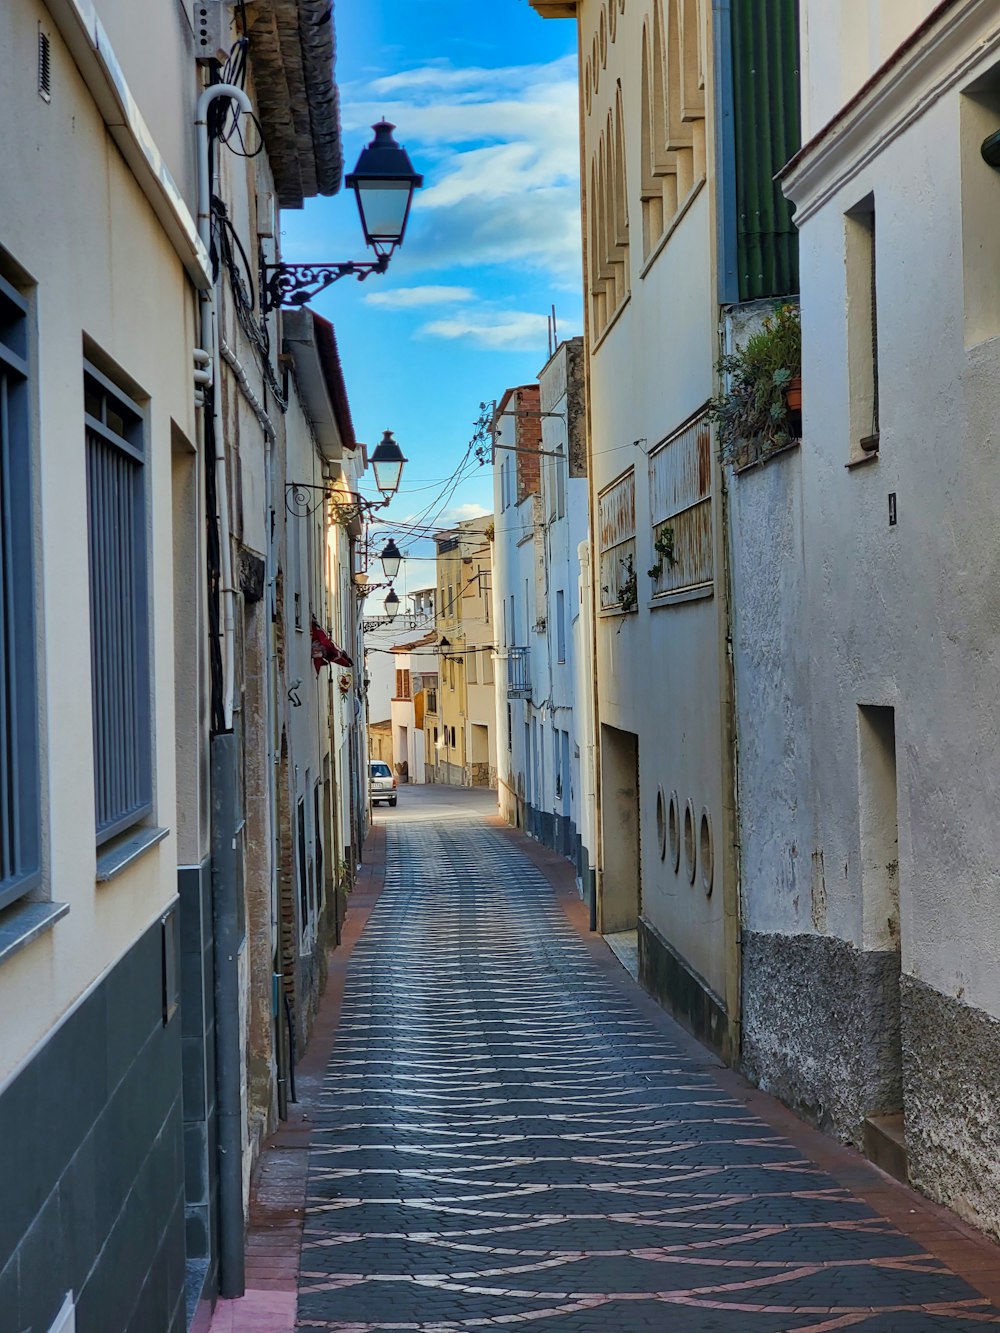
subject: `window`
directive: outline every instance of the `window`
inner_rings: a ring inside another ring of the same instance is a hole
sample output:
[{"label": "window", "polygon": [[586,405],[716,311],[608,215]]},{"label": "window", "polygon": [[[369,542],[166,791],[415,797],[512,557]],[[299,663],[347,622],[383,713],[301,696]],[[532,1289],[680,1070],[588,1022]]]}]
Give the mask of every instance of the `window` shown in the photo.
[{"label": "window", "polygon": [[557,644],[557,661],[564,664],[566,660],[565,606],[565,598],[563,589],[556,592],[556,622]]},{"label": "window", "polygon": [[0,278],[0,504],[4,520],[0,524],[0,908],[34,888],[40,878],[40,800],[32,531],[31,463],[27,345],[27,309],[20,295]]},{"label": "window", "polygon": [[152,809],[152,755],[147,570],[144,430],[140,408],[93,367],[86,363],[84,378],[91,628],[92,691],[97,843],[101,844],[143,819]]},{"label": "window", "polygon": [[635,548],[635,471],[631,469],[601,493],[598,499],[599,514],[598,519],[600,562],[601,610],[617,609],[622,601],[622,589],[631,585],[633,593],[636,585]]},{"label": "window", "polygon": [[396,669],[396,693],[395,698],[403,700],[407,700],[411,698],[411,675],[410,670]]},{"label": "window", "polygon": [[708,422],[702,417],[680,428],[652,451],[649,460],[649,477],[654,571],[653,596],[683,594],[685,598],[711,594],[714,579],[711,444]]},{"label": "window", "polygon": [[706,169],[704,39],[698,0],[657,0],[642,38],[641,191],[643,222],[643,255],[648,256],[704,178]]},{"label": "window", "polygon": [[474,684],[478,682],[477,659],[477,651],[473,650],[468,653],[467,658],[467,683]]},{"label": "window", "polygon": [[321,784],[317,781],[314,787],[314,796],[313,827],[315,866],[314,885],[314,910],[318,919],[319,914],[320,902],[324,892],[323,876],[324,870],[323,825],[321,814]]},{"label": "window", "polygon": [[851,448],[851,460],[858,460],[878,451],[880,437],[878,355],[878,319],[876,285],[876,235],[874,198],[870,195],[847,215],[845,236],[847,296]]},{"label": "window", "polygon": [[512,710],[509,702],[507,705],[507,746],[508,752],[512,752],[512,733],[513,729],[512,714]]},{"label": "window", "polygon": [[622,95],[619,87],[613,114],[609,111],[603,134],[591,160],[590,177],[591,181],[588,255],[593,336],[598,338],[630,291],[629,256],[629,221],[628,217]]},{"label": "window", "polygon": [[483,668],[482,675],[482,684],[492,684],[494,680],[493,652],[490,648],[483,652],[482,664]]}]

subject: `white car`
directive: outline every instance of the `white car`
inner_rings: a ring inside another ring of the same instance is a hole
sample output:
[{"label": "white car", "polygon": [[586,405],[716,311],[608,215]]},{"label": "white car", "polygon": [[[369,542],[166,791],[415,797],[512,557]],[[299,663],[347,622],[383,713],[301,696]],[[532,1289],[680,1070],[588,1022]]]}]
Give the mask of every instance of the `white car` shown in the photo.
[{"label": "white car", "polygon": [[397,806],[397,783],[388,764],[383,761],[370,761],[370,789],[372,805],[376,805],[380,802],[386,802],[391,806]]}]

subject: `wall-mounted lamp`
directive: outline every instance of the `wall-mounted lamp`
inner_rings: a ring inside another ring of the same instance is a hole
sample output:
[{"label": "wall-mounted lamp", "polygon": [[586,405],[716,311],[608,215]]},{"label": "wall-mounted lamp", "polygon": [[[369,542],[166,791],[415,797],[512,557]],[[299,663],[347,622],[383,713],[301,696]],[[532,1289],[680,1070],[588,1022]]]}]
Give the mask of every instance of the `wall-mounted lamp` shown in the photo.
[{"label": "wall-mounted lamp", "polygon": [[423,177],[414,171],[405,149],[392,137],[395,126],[384,120],[373,126],[375,137],[362,151],[353,173],[347,176],[345,182],[355,193],[366,243],[377,255],[372,261],[268,265],[261,261],[260,284],[262,317],[281,305],[301,305],[341,278],[354,275],[361,282],[373,273],[384,273],[395,250],[403,242],[413,194],[423,183]]},{"label": "wall-mounted lamp", "polygon": [[402,556],[394,540],[390,538],[380,554],[380,559],[385,577],[391,581],[398,575]]},{"label": "wall-mounted lamp", "polygon": [[387,503],[398,490],[403,466],[407,460],[403,454],[391,431],[386,429],[379,444],[373,453],[370,460],[373,470],[377,487],[385,499],[383,503]]}]

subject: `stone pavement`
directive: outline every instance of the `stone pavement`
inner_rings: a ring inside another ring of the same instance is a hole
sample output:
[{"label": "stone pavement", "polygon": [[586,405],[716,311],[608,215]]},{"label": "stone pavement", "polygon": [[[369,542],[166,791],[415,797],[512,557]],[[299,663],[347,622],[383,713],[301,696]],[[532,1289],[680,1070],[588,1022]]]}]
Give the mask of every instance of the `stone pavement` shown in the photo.
[{"label": "stone pavement", "polygon": [[[332,1056],[310,1093],[308,1163],[296,1330],[424,1330],[429,1333],[509,1328],[515,1333],[582,1333],[654,1329],[682,1333],[862,1330],[866,1333],[951,1333],[1000,1325],[998,1252],[991,1244],[752,1089],[679,1031],[635,985],[601,941],[586,934],[583,907],[566,891],[566,865],[492,821],[471,794],[404,788],[398,809],[387,812],[385,884],[346,967]],[[235,1318],[224,1329],[264,1328]]]}]

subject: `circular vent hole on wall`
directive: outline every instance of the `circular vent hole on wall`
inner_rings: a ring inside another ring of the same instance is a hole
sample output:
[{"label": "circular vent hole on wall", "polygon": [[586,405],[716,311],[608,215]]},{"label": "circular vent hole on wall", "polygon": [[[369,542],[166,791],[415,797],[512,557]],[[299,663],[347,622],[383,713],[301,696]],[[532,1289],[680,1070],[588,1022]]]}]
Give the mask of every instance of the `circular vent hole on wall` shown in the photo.
[{"label": "circular vent hole on wall", "polygon": [[680,820],[679,799],[677,793],[673,792],[670,796],[668,814],[668,833],[670,856],[674,872],[678,872],[680,860]]},{"label": "circular vent hole on wall", "polygon": [[710,814],[704,808],[701,814],[699,834],[699,857],[701,869],[701,880],[702,886],[707,896],[711,895],[713,887],[714,873],[714,855]]},{"label": "circular vent hole on wall", "polygon": [[685,864],[689,880],[693,884],[695,880],[696,870],[695,814],[692,802],[690,800],[686,803],[684,818],[684,842]]},{"label": "circular vent hole on wall", "polygon": [[658,788],[656,799],[656,826],[658,847],[661,860],[666,859],[667,845],[667,811],[665,798],[662,788]]}]

